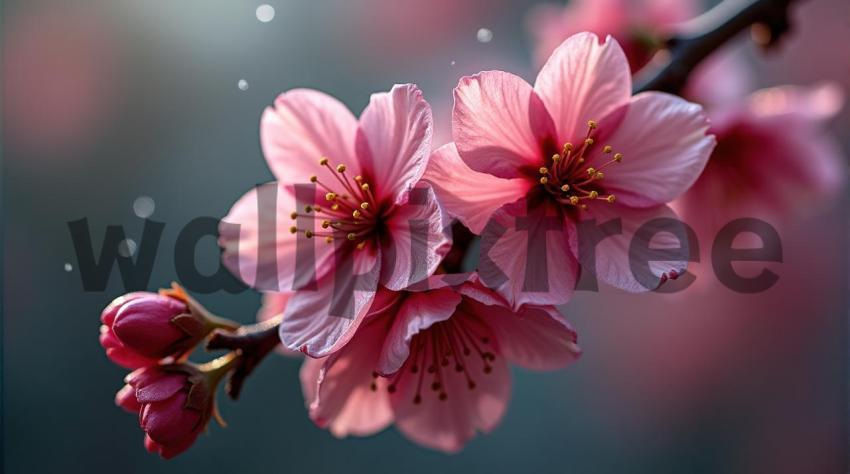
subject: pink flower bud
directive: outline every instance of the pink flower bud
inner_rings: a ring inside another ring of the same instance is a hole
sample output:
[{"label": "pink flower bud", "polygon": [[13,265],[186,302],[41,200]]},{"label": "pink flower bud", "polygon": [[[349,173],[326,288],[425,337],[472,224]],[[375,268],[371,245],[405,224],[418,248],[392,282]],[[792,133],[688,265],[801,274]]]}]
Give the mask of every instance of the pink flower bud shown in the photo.
[{"label": "pink flower bud", "polygon": [[100,341],[110,359],[119,365],[131,369],[154,364],[161,359],[171,356],[178,356],[192,349],[211,329],[205,322],[205,317],[199,311],[190,309],[186,301],[176,297],[146,292],[138,292],[128,294],[116,299],[105,308],[101,316],[102,323]]},{"label": "pink flower bud", "polygon": [[145,433],[145,447],[152,453],[157,453],[165,459],[169,459],[181,453],[190,447],[209,422],[214,410],[214,386],[200,370],[189,364],[175,364],[162,366],[152,366],[139,369],[129,374],[125,380],[127,384],[116,395],[116,404],[128,411],[138,413],[141,427]]}]

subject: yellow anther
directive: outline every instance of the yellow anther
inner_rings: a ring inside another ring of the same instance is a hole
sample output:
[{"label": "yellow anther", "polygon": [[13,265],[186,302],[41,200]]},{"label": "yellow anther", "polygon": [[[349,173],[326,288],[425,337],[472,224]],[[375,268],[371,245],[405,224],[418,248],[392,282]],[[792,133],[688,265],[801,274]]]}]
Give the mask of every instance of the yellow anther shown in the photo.
[{"label": "yellow anther", "polygon": [[616,153],[613,158],[615,162],[621,162],[623,158],[623,154],[621,153]]},{"label": "yellow anther", "polygon": [[591,129],[596,129],[598,125],[594,120],[589,120],[587,123],[588,127]]},{"label": "yellow anther", "polygon": [[319,164],[323,166],[327,165],[329,161],[327,157],[322,157],[319,162]]},{"label": "yellow anther", "polygon": [[558,154],[554,154],[552,157],[553,162],[557,163],[558,162],[561,160],[561,156]]},{"label": "yellow anther", "polygon": [[290,215],[291,219],[296,220],[298,216],[298,213],[295,211],[293,211]]},{"label": "yellow anther", "polygon": [[360,187],[362,190],[367,191],[371,188],[370,187],[368,183],[362,183]]},{"label": "yellow anther", "polygon": [[590,199],[596,199],[598,196],[598,192],[594,190],[592,191],[590,191],[589,196]]},{"label": "yellow anther", "polygon": [[340,173],[344,173],[346,171],[346,167],[344,164],[340,164],[336,166],[336,171]]},{"label": "yellow anther", "polygon": [[563,145],[563,149],[568,152],[573,150],[573,145],[570,143],[568,142]]},{"label": "yellow anther", "polygon": [[356,234],[354,233],[351,233],[347,234],[347,239],[350,241],[352,241],[356,239]]},{"label": "yellow anther", "polygon": [[363,177],[359,175],[358,175],[354,177],[354,180],[357,182],[359,182],[363,180]]},{"label": "yellow anther", "polygon": [[297,233],[298,230],[297,227],[293,226],[292,225],[289,229],[290,233],[294,234]]},{"label": "yellow anther", "polygon": [[588,175],[593,175],[596,173],[596,169],[592,167],[588,167],[586,171]]},{"label": "yellow anther", "polygon": [[328,243],[329,244],[333,242],[333,237],[331,236],[327,236],[325,239],[326,243]]},{"label": "yellow anther", "polygon": [[308,179],[313,183],[316,183],[318,180],[317,176],[313,175]]},{"label": "yellow anther", "polygon": [[359,210],[355,210],[352,212],[352,216],[356,219],[360,218],[362,214],[361,213]]},{"label": "yellow anther", "polygon": [[313,232],[309,230],[306,230],[305,233],[305,235],[308,239],[313,237]]},{"label": "yellow anther", "polygon": [[567,184],[563,184],[560,189],[564,192],[568,192],[570,190],[570,186]]},{"label": "yellow anther", "polygon": [[571,196],[569,199],[571,204],[575,205],[579,203],[579,198],[576,196]]},{"label": "yellow anther", "polygon": [[356,246],[357,250],[363,250],[364,246],[365,248],[366,242],[364,241],[360,241]]},{"label": "yellow anther", "polygon": [[616,199],[615,195],[612,194],[612,195],[607,196],[606,200],[610,203],[614,203]]},{"label": "yellow anther", "polygon": [[610,145],[606,145],[603,149],[603,153],[611,153],[613,150],[612,146]]},{"label": "yellow anther", "polygon": [[329,220],[325,220],[323,221],[322,222],[322,228],[326,228],[330,227],[331,223]]},{"label": "yellow anther", "polygon": [[339,210],[340,207],[339,204],[334,204],[331,206],[331,210],[335,211]]},{"label": "yellow anther", "polygon": [[548,168],[544,167],[540,167],[539,169],[539,173],[543,175],[549,174],[547,173],[549,172]]},{"label": "yellow anther", "polygon": [[548,178],[545,176],[544,176],[539,179],[540,184],[546,185],[548,182]]},{"label": "yellow anther", "polygon": [[368,202],[363,202],[360,204],[360,208],[364,210],[368,210],[370,206]]},{"label": "yellow anther", "polygon": [[584,141],[585,145],[589,146],[594,144],[594,140],[591,138],[589,138]]},{"label": "yellow anther", "polygon": [[328,192],[325,196],[325,199],[328,201],[332,201],[336,199],[337,198],[337,194],[332,192]]},{"label": "yellow anther", "polygon": [[600,171],[599,171],[593,176],[597,179],[603,179],[604,177],[604,173]]}]

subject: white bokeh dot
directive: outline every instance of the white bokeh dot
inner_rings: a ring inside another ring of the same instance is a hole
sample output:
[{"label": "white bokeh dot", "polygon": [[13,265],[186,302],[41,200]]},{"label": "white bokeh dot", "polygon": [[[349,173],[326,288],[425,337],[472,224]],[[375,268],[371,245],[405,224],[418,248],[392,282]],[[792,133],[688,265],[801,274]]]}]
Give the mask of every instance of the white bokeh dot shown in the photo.
[{"label": "white bokeh dot", "polygon": [[272,21],[275,15],[275,8],[268,4],[264,4],[257,7],[256,12],[257,19],[262,22],[265,23]]},{"label": "white bokeh dot", "polygon": [[64,270],[67,272],[71,272],[73,269],[73,267],[71,263],[65,263],[64,266]]},{"label": "white bokeh dot", "polygon": [[493,38],[493,33],[490,29],[484,28],[480,28],[477,32],[477,40],[481,43],[489,43]]},{"label": "white bokeh dot", "polygon": [[144,219],[150,217],[154,213],[155,207],[155,202],[151,197],[147,196],[140,196],[136,198],[133,204],[133,210],[136,216]]},{"label": "white bokeh dot", "polygon": [[135,254],[137,247],[137,243],[132,239],[128,238],[123,240],[119,243],[118,250],[119,255],[123,257],[131,257]]},{"label": "white bokeh dot", "polygon": [[238,88],[242,91],[244,91],[248,90],[249,86],[249,85],[248,81],[244,79],[240,79],[237,84]]}]

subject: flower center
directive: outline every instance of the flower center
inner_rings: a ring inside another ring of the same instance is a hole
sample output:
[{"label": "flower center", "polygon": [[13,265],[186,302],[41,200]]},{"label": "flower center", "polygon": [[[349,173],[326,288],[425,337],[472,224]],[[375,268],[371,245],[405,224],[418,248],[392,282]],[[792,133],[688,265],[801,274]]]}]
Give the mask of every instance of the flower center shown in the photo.
[{"label": "flower center", "polygon": [[603,170],[614,164],[622,161],[623,153],[615,153],[611,145],[605,145],[597,156],[610,156],[610,160],[596,167],[589,166],[594,154],[593,150],[595,143],[593,136],[594,131],[598,128],[597,122],[590,119],[585,139],[578,148],[569,142],[564,144],[560,153],[555,154],[544,163],[549,165],[538,168],[540,176],[538,181],[545,191],[553,196],[557,202],[583,210],[587,210],[589,202],[601,200],[612,204],[616,198],[614,194],[605,194],[600,182],[605,176]]},{"label": "flower center", "polygon": [[319,165],[327,169],[337,183],[327,183],[322,181],[314,174],[309,180],[325,191],[323,205],[306,205],[301,213],[297,209],[289,215],[294,220],[302,218],[320,222],[321,230],[305,229],[294,225],[289,229],[292,234],[303,233],[308,239],[316,236],[325,238],[326,242],[330,244],[336,239],[344,239],[351,242],[358,250],[362,250],[370,239],[376,238],[376,230],[379,219],[379,209],[374,195],[368,182],[360,175],[350,177],[346,173],[346,165],[340,164],[332,167],[328,158],[324,157],[319,160]]},{"label": "flower center", "polygon": [[[475,379],[479,371],[486,375],[491,373],[493,369],[491,363],[497,356],[490,350],[491,340],[490,332],[479,318],[469,313],[458,311],[450,319],[436,323],[412,338],[410,355],[402,368],[391,377],[387,389],[389,393],[395,393],[399,382],[404,378],[416,378],[405,383],[416,383],[415,395],[411,401],[415,404],[422,404],[423,390],[427,395],[427,386],[442,402],[448,398],[447,386],[459,386],[447,382],[453,377],[462,377],[468,390],[474,390],[477,385]],[[373,380],[371,387],[372,391],[377,391],[377,383]],[[373,379],[377,379],[380,375],[374,371]]]}]

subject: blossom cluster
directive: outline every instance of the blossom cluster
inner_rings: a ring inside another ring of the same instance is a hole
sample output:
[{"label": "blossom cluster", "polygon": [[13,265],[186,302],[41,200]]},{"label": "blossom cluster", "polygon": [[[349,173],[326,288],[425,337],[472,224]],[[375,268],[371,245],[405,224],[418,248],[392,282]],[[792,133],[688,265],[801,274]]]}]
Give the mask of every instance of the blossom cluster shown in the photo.
[{"label": "blossom cluster", "polygon": [[[255,188],[236,202],[219,227],[224,264],[246,284],[266,294],[261,318],[280,317],[279,336],[284,351],[305,354],[300,377],[309,418],[338,437],[370,435],[393,425],[414,443],[445,452],[457,452],[478,433],[491,431],[503,417],[510,397],[510,365],[537,370],[560,370],[581,357],[576,334],[559,308],[570,301],[580,277],[588,272],[609,285],[631,292],[646,292],[682,275],[687,269],[687,234],[666,227],[652,236],[655,247],[684,249],[684,255],[654,262],[649,248],[630,244],[645,223],[686,221],[703,234],[736,213],[773,210],[782,215],[803,196],[819,199],[834,193],[841,183],[840,159],[819,127],[840,108],[841,98],[833,86],[776,88],[729,100],[716,91],[732,87],[722,80],[738,74],[711,64],[691,80],[684,98],[660,92],[633,93],[632,75],[647,64],[672,24],[692,14],[689,2],[647,1],[642,15],[604,16],[595,7],[627,11],[617,0],[572,2],[569,10],[537,12],[529,22],[539,41],[540,70],[533,84],[505,71],[486,71],[461,79],[454,91],[452,142],[434,149],[432,110],[416,85],[406,83],[374,95],[358,118],[332,95],[301,88],[282,93],[261,117],[261,147],[276,181]],[[118,405],[139,413],[148,448],[168,457],[188,448],[214,412],[214,387],[223,369],[187,364],[184,355],[215,328],[186,297],[130,293],[104,310],[101,341],[112,361],[135,370],[117,397]],[[482,241],[478,264],[467,262],[464,273],[448,262],[453,253],[452,222],[458,222]],[[588,223],[618,223],[588,250],[578,234]],[[651,262],[648,275],[636,275],[633,261],[642,257]],[[798,190],[789,201],[782,189],[791,186]]]}]

